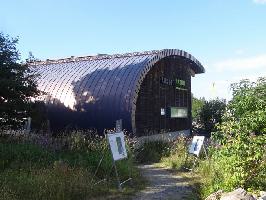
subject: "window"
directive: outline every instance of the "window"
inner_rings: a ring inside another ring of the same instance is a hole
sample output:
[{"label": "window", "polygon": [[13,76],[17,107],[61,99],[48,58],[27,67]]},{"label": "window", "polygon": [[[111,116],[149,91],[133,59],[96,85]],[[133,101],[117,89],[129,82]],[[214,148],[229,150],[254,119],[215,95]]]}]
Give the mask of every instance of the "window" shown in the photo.
[{"label": "window", "polygon": [[188,109],[185,107],[171,107],[170,110],[170,117],[173,118],[187,118],[188,116]]},{"label": "window", "polygon": [[161,114],[162,116],[165,115],[165,109],[163,108],[161,108]]}]

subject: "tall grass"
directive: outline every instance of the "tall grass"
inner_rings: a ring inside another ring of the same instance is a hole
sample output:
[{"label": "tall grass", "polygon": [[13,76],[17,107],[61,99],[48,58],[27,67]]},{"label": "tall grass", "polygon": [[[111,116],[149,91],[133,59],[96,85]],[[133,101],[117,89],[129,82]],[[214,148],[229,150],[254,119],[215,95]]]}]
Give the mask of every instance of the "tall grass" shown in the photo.
[{"label": "tall grass", "polygon": [[[60,137],[54,138],[38,136],[34,135],[25,137],[20,135],[19,137],[2,135],[0,139],[0,199],[86,199],[102,197],[106,197],[110,195],[115,196],[115,198],[123,198],[128,195],[143,187],[143,181],[134,165],[134,160],[129,147],[128,159],[117,162],[118,172],[121,180],[127,179],[130,175],[133,179],[132,183],[133,187],[126,185],[122,193],[118,193],[116,189],[116,182],[110,150],[105,139],[98,137],[92,137],[83,133],[74,133],[67,136],[61,135]],[[103,179],[107,180],[95,185],[98,182]],[[102,158],[101,165],[98,164]]]},{"label": "tall grass", "polygon": [[[187,179],[193,187],[195,192],[200,199],[204,199],[210,194],[219,190],[227,191],[231,191],[235,188],[242,187],[248,191],[255,192],[258,190],[265,190],[266,183],[265,174],[266,165],[265,158],[265,139],[261,140],[262,136],[253,137],[253,140],[258,140],[258,145],[253,142],[251,137],[249,140],[249,144],[245,148],[252,149],[247,152],[243,152],[243,148],[238,147],[236,142],[226,144],[230,145],[230,149],[226,146],[209,142],[207,150],[208,158],[205,155],[203,150],[198,158],[188,154],[188,148],[191,143],[191,138],[179,138],[175,141],[158,145],[158,142],[151,142],[146,144],[143,148],[143,152],[149,152],[145,155],[154,155],[154,151],[158,162],[156,165],[173,169],[174,169]],[[246,165],[250,163],[254,165],[257,164],[258,168],[251,168],[247,169]],[[252,162],[254,158],[253,155],[257,156],[257,163]],[[242,177],[248,176],[248,181],[244,182]],[[246,153],[249,157],[244,160]],[[151,161],[155,160],[152,156],[150,160]],[[259,154],[259,152],[264,152],[264,154]],[[144,160],[149,160],[148,156]],[[186,169],[193,169],[192,171]]]},{"label": "tall grass", "polygon": [[148,141],[144,143],[139,147],[140,148],[135,149],[134,153],[137,161],[141,163],[149,163],[158,162],[165,156],[169,156],[170,152],[170,146],[168,142],[160,141]]}]

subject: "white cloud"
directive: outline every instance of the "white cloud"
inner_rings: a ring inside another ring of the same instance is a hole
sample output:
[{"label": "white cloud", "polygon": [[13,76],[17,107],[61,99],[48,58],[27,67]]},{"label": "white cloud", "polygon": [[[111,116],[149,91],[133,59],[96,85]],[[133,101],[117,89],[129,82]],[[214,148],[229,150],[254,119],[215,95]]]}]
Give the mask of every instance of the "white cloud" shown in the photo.
[{"label": "white cloud", "polygon": [[255,69],[257,70],[261,68],[266,68],[266,54],[261,54],[263,55],[252,56],[254,57],[248,57],[234,58],[221,61],[218,62],[214,64],[214,66],[219,72],[224,71],[240,71],[252,69],[255,70]]},{"label": "white cloud", "polygon": [[266,4],[266,0],[253,0],[254,3],[259,4]]}]

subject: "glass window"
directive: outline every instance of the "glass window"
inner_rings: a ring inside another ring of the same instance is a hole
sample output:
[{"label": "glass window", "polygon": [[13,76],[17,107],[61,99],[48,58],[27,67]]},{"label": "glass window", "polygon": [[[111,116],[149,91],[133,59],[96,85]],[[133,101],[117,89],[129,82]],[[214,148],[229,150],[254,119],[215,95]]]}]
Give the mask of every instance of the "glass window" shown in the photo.
[{"label": "glass window", "polygon": [[161,108],[161,115],[165,115],[165,108]]},{"label": "glass window", "polygon": [[185,107],[171,107],[170,110],[170,117],[173,118],[187,118],[188,116],[188,109]]}]

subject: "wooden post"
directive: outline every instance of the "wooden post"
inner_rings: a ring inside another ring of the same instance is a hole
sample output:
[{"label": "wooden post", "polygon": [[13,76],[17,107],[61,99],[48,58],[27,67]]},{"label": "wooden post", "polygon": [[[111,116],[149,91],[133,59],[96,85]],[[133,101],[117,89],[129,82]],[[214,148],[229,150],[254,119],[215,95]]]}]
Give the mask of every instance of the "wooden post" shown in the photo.
[{"label": "wooden post", "polygon": [[120,180],[118,174],[117,168],[114,160],[113,159],[113,163],[115,171],[117,182],[118,186],[118,190],[121,191],[122,191],[122,186],[121,188]]}]

